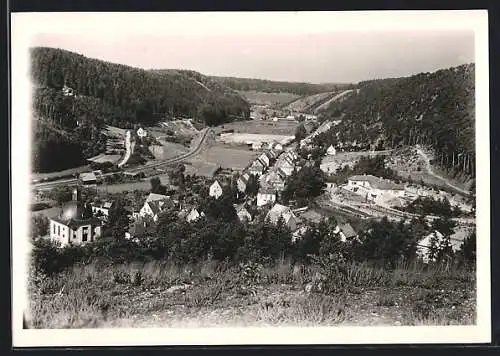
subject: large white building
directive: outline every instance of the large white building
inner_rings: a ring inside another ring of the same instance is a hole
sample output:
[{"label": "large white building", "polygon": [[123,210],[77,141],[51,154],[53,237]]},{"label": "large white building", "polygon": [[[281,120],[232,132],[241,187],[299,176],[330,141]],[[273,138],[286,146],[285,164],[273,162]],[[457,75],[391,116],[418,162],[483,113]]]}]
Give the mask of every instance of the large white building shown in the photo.
[{"label": "large white building", "polygon": [[92,216],[86,216],[85,208],[82,203],[79,189],[75,188],[73,192],[72,200],[63,205],[61,213],[57,216],[50,219],[49,228],[50,228],[49,235],[52,240],[59,241],[61,248],[70,244],[81,245],[91,242],[93,242],[101,236],[102,221]]},{"label": "large white building", "polygon": [[381,204],[383,204],[395,198],[403,198],[405,194],[404,187],[391,181],[371,175],[357,175],[349,177],[347,185],[343,188],[362,196],[367,199],[366,200]]}]

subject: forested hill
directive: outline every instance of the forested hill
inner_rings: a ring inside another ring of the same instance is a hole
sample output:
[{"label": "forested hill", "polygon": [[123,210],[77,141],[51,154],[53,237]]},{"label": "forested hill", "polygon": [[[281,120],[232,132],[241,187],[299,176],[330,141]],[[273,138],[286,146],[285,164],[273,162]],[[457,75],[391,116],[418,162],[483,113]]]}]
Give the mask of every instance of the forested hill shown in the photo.
[{"label": "forested hill", "polygon": [[68,51],[54,48],[36,47],[31,50],[33,81],[37,86],[59,90],[65,85],[75,90],[78,95],[94,97],[100,100],[107,114],[106,119],[121,127],[129,123],[149,123],[161,118],[180,117],[190,117],[204,120],[204,112],[210,104],[221,113],[221,121],[231,117],[249,117],[249,106],[238,94],[226,87],[211,82],[208,77],[192,71],[171,70],[167,71],[150,71],[88,58],[82,55]]},{"label": "forested hill", "polygon": [[[33,109],[35,124],[33,149],[34,169],[41,172],[68,168],[82,163],[85,159],[102,151],[104,147],[104,140],[101,134],[102,127],[106,124],[127,128],[137,125],[150,125],[162,120],[169,120],[173,118],[191,118],[209,125],[248,118],[250,109],[249,104],[233,90],[213,82],[207,77],[193,71],[150,71],[90,58],[66,50],[42,47],[31,48],[31,73],[34,86]],[[53,158],[56,152],[68,152],[65,157]],[[72,93],[64,92],[63,87],[72,88]]]},{"label": "forested hill", "polygon": [[334,83],[318,84],[295,82],[291,82],[275,81],[259,79],[246,78],[226,77],[212,76],[209,78],[218,83],[236,90],[245,91],[253,90],[271,93],[284,92],[295,94],[300,96],[317,94],[319,93],[339,90],[353,87],[353,84]]},{"label": "forested hill", "polygon": [[473,63],[430,73],[422,73],[408,77],[359,82],[357,94],[352,95],[342,102],[334,102],[323,114],[323,119],[343,118],[341,124],[318,138],[322,144],[356,141],[374,146],[392,148],[404,145],[412,145],[419,144],[432,146],[436,153],[436,163],[447,169],[469,176],[474,176],[475,168],[475,68]]}]

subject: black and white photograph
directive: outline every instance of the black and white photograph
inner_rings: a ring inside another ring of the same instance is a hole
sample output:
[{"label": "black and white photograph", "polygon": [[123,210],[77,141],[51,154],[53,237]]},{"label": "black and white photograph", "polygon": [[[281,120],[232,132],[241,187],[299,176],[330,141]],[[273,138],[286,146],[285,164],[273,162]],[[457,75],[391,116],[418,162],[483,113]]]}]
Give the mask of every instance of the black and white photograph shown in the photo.
[{"label": "black and white photograph", "polygon": [[490,277],[488,19],[486,10],[460,11],[355,11],[347,12],[15,13],[11,15],[12,81],[12,189],[13,327],[14,346],[157,345],[185,344],[410,343],[487,342],[490,336]]}]

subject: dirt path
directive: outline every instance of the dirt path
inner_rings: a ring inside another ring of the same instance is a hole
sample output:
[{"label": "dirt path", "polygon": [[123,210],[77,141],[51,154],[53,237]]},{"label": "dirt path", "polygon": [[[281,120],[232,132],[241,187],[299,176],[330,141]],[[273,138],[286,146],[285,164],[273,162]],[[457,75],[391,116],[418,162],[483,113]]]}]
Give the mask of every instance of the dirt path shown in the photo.
[{"label": "dirt path", "polygon": [[427,172],[434,177],[442,181],[447,185],[452,188],[466,195],[470,195],[470,192],[456,186],[452,184],[445,178],[436,174],[432,169],[429,156],[423,151],[422,151],[420,147],[416,148],[418,154],[424,159]]},{"label": "dirt path", "polygon": [[125,164],[126,164],[131,155],[132,151],[131,137],[130,131],[128,131],[126,132],[125,141],[125,147],[126,151],[122,161],[119,164],[118,162],[118,167],[120,168]]}]

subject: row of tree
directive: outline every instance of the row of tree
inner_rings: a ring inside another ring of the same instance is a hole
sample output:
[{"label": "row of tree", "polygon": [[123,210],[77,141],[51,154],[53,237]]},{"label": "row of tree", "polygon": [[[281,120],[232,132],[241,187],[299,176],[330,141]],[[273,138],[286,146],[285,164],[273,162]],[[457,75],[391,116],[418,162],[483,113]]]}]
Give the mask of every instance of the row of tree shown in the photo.
[{"label": "row of tree", "polygon": [[273,93],[285,92],[303,96],[317,94],[324,92],[335,91],[354,87],[353,84],[348,83],[344,84],[339,83],[317,84],[298,82],[293,82],[275,81],[259,79],[247,78],[223,77],[210,77],[215,81],[221,84],[229,87],[235,90],[246,91],[252,90]]}]

